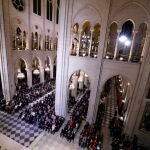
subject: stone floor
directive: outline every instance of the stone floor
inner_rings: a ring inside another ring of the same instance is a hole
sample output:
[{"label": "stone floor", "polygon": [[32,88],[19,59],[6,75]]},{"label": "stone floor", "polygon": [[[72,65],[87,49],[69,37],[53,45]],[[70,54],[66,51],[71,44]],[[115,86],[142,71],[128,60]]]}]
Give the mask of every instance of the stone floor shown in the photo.
[{"label": "stone floor", "polygon": [[[83,129],[84,123],[82,124],[80,129],[77,135],[76,136],[74,141],[69,143],[65,138],[60,138],[59,132],[62,130],[60,129],[58,133],[56,133],[53,135],[44,131],[40,130],[36,127],[32,125],[30,125],[19,119],[18,120],[17,114],[13,115],[9,115],[5,113],[1,112],[0,113],[0,146],[2,146],[2,148],[0,148],[0,150],[79,150],[81,149],[78,145],[79,136],[82,129]],[[115,86],[111,91],[109,97],[110,103],[108,103],[105,114],[105,119],[103,123],[102,132],[104,136],[103,146],[103,150],[111,150],[111,138],[109,134],[108,124],[114,112],[114,104],[116,107],[115,100]],[[62,127],[62,129],[65,124],[65,122]]]}]

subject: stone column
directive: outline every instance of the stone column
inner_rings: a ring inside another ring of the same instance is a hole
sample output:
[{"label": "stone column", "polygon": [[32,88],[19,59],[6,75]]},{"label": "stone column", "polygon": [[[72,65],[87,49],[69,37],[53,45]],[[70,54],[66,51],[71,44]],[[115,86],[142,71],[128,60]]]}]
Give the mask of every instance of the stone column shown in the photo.
[{"label": "stone column", "polygon": [[116,59],[118,46],[120,33],[121,33],[121,30],[117,30],[117,35],[118,33],[117,37],[115,49],[114,54],[114,58],[112,59]]},{"label": "stone column", "polygon": [[143,59],[143,58],[146,54],[146,50],[149,43],[150,35],[150,30],[147,30],[146,33],[146,35],[143,48],[141,56],[141,63]]},{"label": "stone column", "polygon": [[27,84],[29,88],[32,87],[32,68],[31,67],[26,69],[27,73]]},{"label": "stone column", "polygon": [[77,56],[79,56],[80,47],[81,41],[81,30],[79,28],[79,35],[78,33],[79,39],[79,43],[78,44],[76,54],[77,52]]},{"label": "stone column", "polygon": [[131,47],[129,55],[128,61],[132,61],[131,60],[133,49],[135,37],[138,31],[133,31],[133,36],[131,44]]},{"label": "stone column", "polygon": [[50,79],[53,79],[54,75],[53,77],[53,65],[50,65]]},{"label": "stone column", "polygon": [[73,97],[76,97],[77,93],[78,79],[77,75],[76,77],[75,75],[72,80],[72,84],[74,85],[74,89],[72,89],[71,93]]},{"label": "stone column", "polygon": [[92,40],[93,32],[95,30],[91,30],[91,32],[90,43],[88,55],[90,57],[91,48],[92,44]]},{"label": "stone column", "polygon": [[40,67],[40,83],[43,83],[44,81],[44,69],[41,65]]},{"label": "stone column", "polygon": [[77,95],[77,85],[72,84],[75,86],[73,87],[75,88],[71,89],[71,96],[76,97]]},{"label": "stone column", "polygon": [[70,42],[71,36],[70,38],[71,34],[70,32],[72,20],[71,21],[72,16],[72,12],[73,0],[62,0],[64,1],[60,1],[60,9],[59,24],[61,24],[60,29],[59,27],[58,41],[57,64],[60,64],[57,66],[56,83],[56,91],[55,106],[55,110],[57,115],[66,116],[67,105],[68,89],[68,64],[69,58],[68,60],[69,54],[69,47],[71,40]]},{"label": "stone column", "polygon": [[84,83],[84,84],[87,88],[88,84],[88,76],[89,75],[85,74]]},{"label": "stone column", "polygon": [[[10,51],[11,45],[8,40],[7,45],[5,39],[7,40],[11,39],[6,37],[8,36],[11,37],[8,35],[6,35],[4,31],[4,26],[6,26],[5,29],[9,31],[9,25],[10,25],[8,20],[7,20],[8,18],[4,15],[8,15],[2,12],[5,11],[2,7],[2,1],[0,1],[0,73],[1,77],[2,87],[4,98],[8,101],[10,100],[13,95],[13,93],[15,90],[15,84],[11,85],[11,78],[10,80],[8,75],[9,75],[8,71],[9,73],[9,68],[8,64],[9,64],[7,57],[9,57],[9,54],[7,55],[8,48]],[[4,20],[6,21],[8,22],[4,22]],[[8,34],[10,32],[6,33]],[[11,92],[12,90],[12,94]],[[13,78],[13,75],[12,76]]]}]

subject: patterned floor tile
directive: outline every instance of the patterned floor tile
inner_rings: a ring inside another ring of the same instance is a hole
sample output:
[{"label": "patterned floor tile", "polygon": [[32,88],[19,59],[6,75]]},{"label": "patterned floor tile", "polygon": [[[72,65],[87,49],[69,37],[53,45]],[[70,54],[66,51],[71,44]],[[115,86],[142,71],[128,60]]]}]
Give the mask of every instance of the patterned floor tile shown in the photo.
[{"label": "patterned floor tile", "polygon": [[41,130],[36,127],[32,125],[30,125],[19,119],[18,118],[18,114],[10,115],[0,111],[0,132],[5,135],[9,137],[19,143],[27,147],[31,146],[30,145],[34,140],[42,131],[43,130]]}]

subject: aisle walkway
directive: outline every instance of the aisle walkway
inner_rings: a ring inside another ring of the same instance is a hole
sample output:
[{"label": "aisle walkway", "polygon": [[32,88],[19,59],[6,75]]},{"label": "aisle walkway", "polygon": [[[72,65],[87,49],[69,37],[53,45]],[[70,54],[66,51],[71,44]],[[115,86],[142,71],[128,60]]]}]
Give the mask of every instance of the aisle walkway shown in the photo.
[{"label": "aisle walkway", "polygon": [[110,121],[113,117],[116,109],[117,109],[117,105],[116,92],[115,80],[113,78],[112,82],[112,86],[111,87],[113,88],[110,89],[110,93],[107,99],[106,105],[105,108],[104,118],[102,124],[103,127],[109,127],[109,123]]},{"label": "aisle walkway", "polygon": [[111,147],[111,142],[112,140],[110,136],[109,127],[109,123],[112,118],[113,118],[115,110],[117,109],[117,105],[116,92],[115,80],[113,78],[112,83],[112,85],[110,91],[110,93],[107,99],[106,105],[105,109],[106,108],[103,121],[102,124],[102,132],[104,136],[103,142],[103,146],[104,150],[109,150],[113,149]]}]

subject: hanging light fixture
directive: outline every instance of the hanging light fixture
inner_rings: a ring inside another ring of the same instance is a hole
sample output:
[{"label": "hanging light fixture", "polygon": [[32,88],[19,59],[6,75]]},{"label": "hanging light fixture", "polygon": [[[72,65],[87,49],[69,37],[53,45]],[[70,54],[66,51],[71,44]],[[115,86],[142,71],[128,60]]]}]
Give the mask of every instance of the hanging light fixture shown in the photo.
[{"label": "hanging light fixture", "polygon": [[72,82],[69,86],[69,90],[73,90],[75,87],[73,83]]},{"label": "hanging light fixture", "polygon": [[78,82],[83,82],[83,77],[81,75],[78,79]]},{"label": "hanging light fixture", "polygon": [[17,78],[20,79],[24,79],[25,77],[24,73],[21,72],[19,68],[18,71]]},{"label": "hanging light fixture", "polygon": [[50,71],[50,69],[46,64],[45,71],[48,72]]},{"label": "hanging light fixture", "polygon": [[34,75],[39,75],[40,73],[38,69],[35,69],[33,72]]}]

